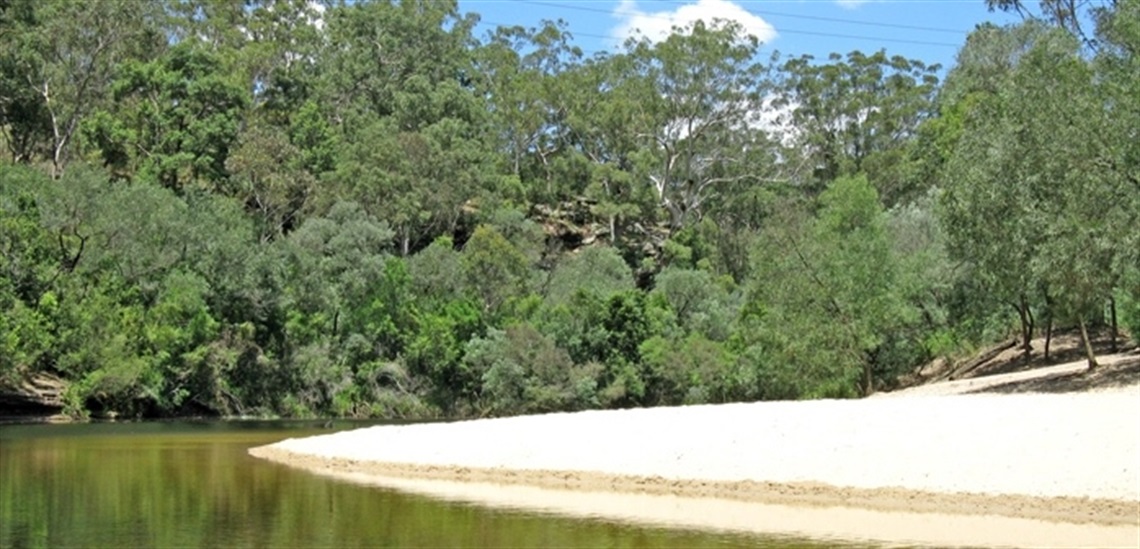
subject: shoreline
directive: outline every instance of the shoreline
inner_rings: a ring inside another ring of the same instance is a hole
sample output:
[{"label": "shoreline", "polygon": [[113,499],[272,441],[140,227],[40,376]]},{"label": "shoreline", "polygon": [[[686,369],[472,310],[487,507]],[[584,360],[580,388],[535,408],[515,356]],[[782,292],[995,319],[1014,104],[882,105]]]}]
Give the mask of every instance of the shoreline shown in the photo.
[{"label": "shoreline", "polygon": [[249,449],[250,456],[320,474],[341,475],[362,475],[366,477],[519,486],[578,492],[601,492],[739,501],[751,503],[813,507],[842,507],[894,513],[912,513],[996,516],[1066,523],[1140,527],[1140,503],[1122,500],[1064,496],[1044,497],[963,492],[945,493],[898,488],[862,488],[837,486],[814,482],[719,481],[695,479],[669,479],[653,476],[619,475],[587,471],[511,469],[381,462],[322,457],[275,448],[271,445]]},{"label": "shoreline", "polygon": [[[249,450],[251,456],[348,481],[495,506],[502,505],[597,517],[609,517],[678,526],[923,545],[1016,546],[1042,545],[1135,547],[1140,531],[1140,384],[1092,392],[1055,394],[896,395],[891,398],[750,403],[567,413],[427,424],[379,426],[285,441]],[[730,524],[704,510],[726,506],[742,518]],[[773,522],[770,516],[788,516],[798,530]],[[568,510],[561,501],[588,498],[592,501]],[[507,497],[514,492],[531,494],[518,503]],[[658,509],[657,514],[641,516],[637,507]]]}]

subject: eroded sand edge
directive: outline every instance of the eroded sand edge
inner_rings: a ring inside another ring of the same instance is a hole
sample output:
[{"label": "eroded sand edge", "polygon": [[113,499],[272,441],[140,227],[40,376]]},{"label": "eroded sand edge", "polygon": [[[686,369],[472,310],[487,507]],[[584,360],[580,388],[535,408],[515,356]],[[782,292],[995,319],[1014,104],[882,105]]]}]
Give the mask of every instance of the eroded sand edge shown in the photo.
[{"label": "eroded sand edge", "polygon": [[826,507],[839,506],[890,512],[927,513],[968,515],[994,515],[1056,522],[1140,527],[1140,502],[1076,497],[1043,497],[970,493],[941,493],[898,488],[854,488],[807,482],[786,483],[747,481],[720,481],[621,475],[584,471],[529,470],[393,463],[322,457],[265,446],[251,449],[249,455],[275,462],[320,473],[342,474],[346,473],[401,478],[503,484],[577,491],[668,495],[691,498],[711,498],[771,504]]}]

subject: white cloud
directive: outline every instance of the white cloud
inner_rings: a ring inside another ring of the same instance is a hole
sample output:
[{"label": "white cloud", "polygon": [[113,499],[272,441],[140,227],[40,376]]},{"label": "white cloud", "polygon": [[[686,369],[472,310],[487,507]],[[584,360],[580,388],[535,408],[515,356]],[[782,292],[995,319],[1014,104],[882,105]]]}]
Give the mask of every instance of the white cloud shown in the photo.
[{"label": "white cloud", "polygon": [[871,0],[835,0],[836,4],[845,9],[853,10],[869,2]]},{"label": "white cloud", "polygon": [[612,14],[620,21],[611,32],[615,45],[619,45],[629,38],[635,36],[643,36],[655,41],[664,40],[672,31],[673,27],[684,27],[700,20],[710,23],[716,19],[731,20],[741,25],[745,32],[756,37],[759,41],[767,43],[776,38],[777,33],[773,26],[760,17],[749,12],[739,5],[729,0],[698,0],[694,3],[682,5],[671,11],[646,12],[638,8],[636,0],[622,0]]}]

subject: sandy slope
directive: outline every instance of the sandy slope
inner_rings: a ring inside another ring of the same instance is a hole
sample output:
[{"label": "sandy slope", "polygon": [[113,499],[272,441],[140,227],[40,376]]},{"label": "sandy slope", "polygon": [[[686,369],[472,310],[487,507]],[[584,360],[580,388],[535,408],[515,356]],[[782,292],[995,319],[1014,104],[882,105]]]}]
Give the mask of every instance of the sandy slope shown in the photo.
[{"label": "sandy slope", "polygon": [[329,473],[408,479],[453,480],[706,498],[711,497],[772,504],[848,505],[868,510],[988,515],[1115,526],[1117,539],[1140,541],[1140,385],[1091,393],[947,396],[920,394],[847,401],[775,402],[558,414],[438,424],[376,427],[283,442],[250,451],[253,455]]},{"label": "sandy slope", "polygon": [[[1087,371],[1087,363],[1083,360],[1003,374],[988,375],[921,385],[894,392],[878,393],[875,398],[906,396],[931,395],[953,395],[987,391],[1005,385],[1036,380],[1045,380],[1082,375]],[[1140,353],[1134,352],[1101,356],[1097,358],[1101,374],[1123,365],[1134,365],[1140,358]],[[1020,351],[1015,350],[1013,356],[1020,356]]]}]

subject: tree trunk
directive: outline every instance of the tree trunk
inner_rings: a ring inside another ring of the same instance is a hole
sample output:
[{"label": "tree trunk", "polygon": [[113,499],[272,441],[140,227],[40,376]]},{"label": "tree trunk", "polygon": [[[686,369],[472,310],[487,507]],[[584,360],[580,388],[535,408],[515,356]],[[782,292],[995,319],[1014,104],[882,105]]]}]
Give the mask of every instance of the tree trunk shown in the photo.
[{"label": "tree trunk", "polygon": [[1012,338],[1007,341],[996,345],[983,352],[982,354],[962,365],[957,365],[943,375],[934,378],[935,381],[950,380],[957,379],[971,372],[992,360],[1006,350],[1015,347],[1018,343],[1018,338]]},{"label": "tree trunk", "polygon": [[1087,357],[1088,363],[1088,371],[1092,371],[1098,367],[1088,334],[1085,320],[1083,314],[1078,316],[1081,334]]},{"label": "tree trunk", "polygon": [[1044,350],[1044,358],[1047,362],[1050,356],[1050,352],[1051,338],[1053,330],[1053,317],[1051,311],[1047,319],[1046,336]]},{"label": "tree trunk", "polygon": [[1111,352],[1115,353],[1118,352],[1118,324],[1116,304],[1114,297],[1110,296],[1109,302],[1110,306],[1111,326]]},{"label": "tree trunk", "polygon": [[1053,301],[1047,289],[1045,289],[1044,296],[1047,318],[1046,333],[1046,337],[1044,349],[1044,358],[1047,362],[1050,357],[1051,340],[1054,324],[1054,312]]},{"label": "tree trunk", "polygon": [[864,371],[864,383],[863,396],[865,397],[870,396],[873,392],[872,366],[870,362],[865,362],[863,369]]},{"label": "tree trunk", "polygon": [[1031,341],[1033,328],[1033,320],[1025,295],[1021,294],[1016,305],[1021,325],[1021,337],[1022,349],[1024,353],[1023,358],[1028,361],[1032,351]]}]

